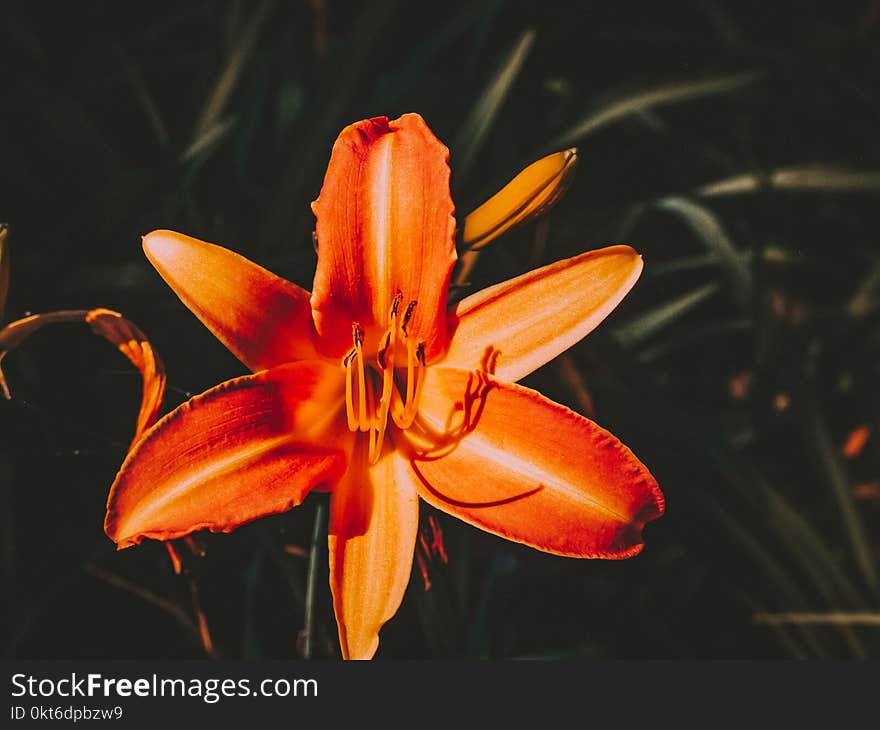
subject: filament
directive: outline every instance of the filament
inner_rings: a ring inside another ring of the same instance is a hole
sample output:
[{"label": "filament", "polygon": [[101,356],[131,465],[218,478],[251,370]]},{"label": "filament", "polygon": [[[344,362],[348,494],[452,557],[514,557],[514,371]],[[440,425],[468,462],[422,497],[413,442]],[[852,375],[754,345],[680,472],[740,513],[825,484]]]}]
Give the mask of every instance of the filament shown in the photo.
[{"label": "filament", "polygon": [[[369,463],[374,465],[381,456],[390,414],[395,424],[402,429],[410,428],[418,413],[418,404],[426,370],[425,343],[416,341],[407,330],[418,302],[412,300],[402,312],[401,305],[405,299],[399,290],[391,303],[387,328],[379,341],[380,346],[375,355],[375,364],[368,368],[364,346],[365,331],[357,321],[352,323],[352,348],[341,361],[345,373],[345,401],[347,425],[351,432],[359,431],[368,435]],[[400,336],[404,339],[406,354],[405,390],[401,393],[395,379],[395,360]]]},{"label": "filament", "polygon": [[353,372],[352,361],[358,354],[353,350],[347,354],[343,360],[343,364],[345,371],[345,396],[347,424],[350,431],[354,431],[358,430],[358,423],[355,417],[355,412],[353,400]]}]

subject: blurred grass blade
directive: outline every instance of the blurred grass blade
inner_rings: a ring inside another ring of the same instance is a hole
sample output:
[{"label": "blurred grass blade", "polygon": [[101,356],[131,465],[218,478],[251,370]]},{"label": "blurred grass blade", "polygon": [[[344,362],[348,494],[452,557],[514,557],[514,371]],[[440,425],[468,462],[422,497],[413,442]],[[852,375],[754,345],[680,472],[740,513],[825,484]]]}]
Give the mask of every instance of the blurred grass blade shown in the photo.
[{"label": "blurred grass blade", "polygon": [[351,121],[344,119],[344,113],[356,88],[356,83],[369,65],[371,51],[383,36],[383,32],[394,16],[396,0],[377,0],[366,5],[353,21],[353,27],[357,28],[353,42],[348,46],[344,61],[339,64],[322,85],[328,92],[319,96],[320,100],[310,112],[311,125],[298,138],[298,143],[291,152],[290,162],[275,188],[275,193],[263,219],[259,242],[264,250],[270,250],[273,244],[287,244],[291,227],[291,201],[297,199],[303,187],[315,172],[316,165],[323,161],[342,127]]},{"label": "blurred grass blade", "polygon": [[713,321],[701,326],[688,328],[665,338],[655,346],[640,351],[637,356],[639,361],[644,364],[651,364],[685,347],[710,337],[730,337],[749,332],[751,328],[751,323],[745,319]]},{"label": "blurred grass blade", "polygon": [[[735,513],[708,494],[701,494],[698,498],[702,512],[709,516],[711,521],[721,529],[728,539],[736,543],[759,571],[765,574],[774,586],[777,600],[783,601],[785,606],[807,608],[807,599],[789,572],[770,551],[737,517]],[[816,633],[806,628],[800,633],[804,641],[817,658],[827,658],[827,651]]]},{"label": "blurred grass blade", "polygon": [[178,603],[156,593],[151,590],[120,575],[104,569],[93,563],[87,563],[82,567],[85,573],[107,584],[137,597],[173,618],[184,631],[193,643],[199,647],[203,646],[201,633],[197,624],[191,617]]},{"label": "blurred grass blade", "polygon": [[466,641],[465,656],[470,659],[491,659],[493,632],[498,632],[498,624],[503,623],[499,614],[503,612],[503,595],[509,592],[509,584],[518,567],[516,558],[503,553],[492,560],[482,585],[474,616],[470,624]]},{"label": "blurred grass blade", "polygon": [[274,3],[270,0],[263,0],[236,40],[224,67],[200,114],[194,131],[192,147],[196,142],[217,126],[237,85],[242,73],[254,50],[264,24]]},{"label": "blurred grass blade", "polygon": [[630,115],[643,112],[655,107],[683,102],[698,98],[730,92],[754,83],[765,75],[761,71],[750,71],[742,73],[711,78],[700,81],[691,81],[662,85],[616,99],[591,112],[560,135],[551,143],[550,147],[563,147],[575,144],[588,135],[598,130]]},{"label": "blurred grass blade", "polygon": [[[792,659],[801,660],[805,660],[810,657],[801,646],[794,633],[790,628],[783,624],[771,624],[767,624],[780,644],[785,647]],[[742,597],[752,610],[754,622],[759,623],[757,616],[767,615],[769,613],[763,603],[751,596],[746,595]]]},{"label": "blurred grass blade", "polygon": [[136,99],[139,103],[146,117],[160,147],[164,147],[168,143],[169,137],[168,132],[157,103],[147,87],[143,76],[136,67],[131,64],[120,49],[118,49],[123,69],[134,93]]},{"label": "blurred grass blade", "polygon": [[394,68],[393,73],[381,79],[378,89],[367,108],[392,108],[399,105],[403,97],[413,89],[419,87],[426,75],[431,73],[432,65],[444,56],[457,52],[454,46],[474,25],[479,24],[485,28],[503,4],[503,0],[476,0],[421,38],[419,43],[408,56],[398,59],[402,64]]},{"label": "blurred grass blade", "polygon": [[[763,476],[728,447],[722,437],[715,436],[704,420],[683,411],[679,402],[667,398],[647,383],[646,370],[633,360],[630,353],[621,350],[615,354],[614,366],[634,391],[626,402],[637,402],[639,418],[654,414],[651,427],[655,437],[669,451],[678,451],[694,459],[695,469],[702,463],[709,468],[724,500],[723,504],[709,493],[698,490],[688,496],[697,501],[696,514],[705,514],[709,525],[731,530],[737,544],[754,557],[756,565],[771,578],[775,590],[786,601],[780,608],[800,606],[799,610],[814,610],[815,602],[807,603],[797,586],[797,576],[803,573],[831,610],[868,610],[868,605],[822,537],[776,488],[766,482]],[[865,649],[852,627],[840,626],[835,629],[855,656],[864,656]],[[762,540],[745,531],[744,524],[761,532]],[[737,506],[734,495],[746,504]],[[812,634],[812,641],[818,641],[820,636]]]},{"label": "blurred grass blade", "polygon": [[880,262],[877,262],[871,270],[858,286],[847,304],[847,311],[852,317],[861,318],[866,316],[877,310],[880,305]]},{"label": "blurred grass blade", "polygon": [[800,192],[880,192],[880,171],[858,171],[842,167],[822,165],[801,165],[787,168],[779,168],[766,175],[750,174],[742,174],[704,185],[696,190],[696,194],[702,197],[751,194],[766,189]]},{"label": "blurred grass blade", "polygon": [[[718,266],[722,262],[716,254],[710,253],[700,255],[679,257],[666,261],[652,262],[651,267],[642,275],[646,278],[654,279],[687,272],[697,271]],[[615,240],[622,240],[629,237],[620,237]]]},{"label": "blurred grass blade", "polygon": [[327,541],[327,510],[323,502],[317,502],[315,506],[313,529],[310,543],[304,607],[304,626],[301,637],[301,649],[302,657],[308,660],[313,658],[315,645],[316,631],[316,618],[318,594],[318,581],[321,574],[322,555]]},{"label": "blurred grass blade", "polygon": [[838,458],[836,449],[820,411],[814,393],[810,390],[805,390],[799,400],[799,421],[801,425],[807,453],[813,455],[837,504],[845,534],[857,564],[867,585],[875,595],[880,596],[880,588],[872,548],[860,514],[852,496],[852,489],[843,466]]},{"label": "blurred grass blade", "polygon": [[242,658],[246,660],[256,660],[262,658],[264,653],[262,649],[257,628],[257,594],[259,586],[264,562],[265,554],[263,550],[256,550],[251,558],[244,572],[243,579],[244,584],[242,590],[244,601],[242,635]]},{"label": "blurred grass blade", "polygon": [[880,626],[880,612],[836,612],[818,613],[796,612],[779,613],[761,612],[754,616],[755,622],[774,626],[790,624],[795,625],[847,625]]},{"label": "blurred grass blade", "polygon": [[577,160],[577,152],[575,147],[546,156],[527,166],[498,192],[465,217],[462,244],[465,249],[478,250],[511,229],[544,213],[562,197],[572,180]]},{"label": "blurred grass blade", "polygon": [[623,325],[619,325],[614,331],[615,338],[622,347],[630,349],[659,332],[705,301],[719,290],[719,285],[715,283],[710,283],[655,307]]},{"label": "blurred grass blade", "polygon": [[747,315],[751,308],[753,284],[751,272],[745,260],[734,244],[718,218],[711,210],[686,198],[680,197],[666,197],[655,202],[657,209],[674,213],[684,221],[697,237],[707,250],[718,255],[725,266],[732,293],[741,311]]},{"label": "blurred grass blade", "polygon": [[4,223],[0,223],[0,323],[4,322],[5,307],[7,299],[8,293],[10,274],[10,263],[8,246],[7,242],[8,234],[8,225]]},{"label": "blurred grass blade", "polygon": [[460,130],[454,148],[455,153],[454,162],[457,184],[464,180],[499,112],[523,66],[534,43],[536,35],[534,29],[524,31],[471,110],[470,114]]},{"label": "blurred grass blade", "polygon": [[198,134],[184,152],[180,155],[179,162],[182,164],[192,163],[197,161],[200,157],[204,157],[211,149],[215,148],[234,126],[237,120],[236,117],[232,116],[218,121]]}]

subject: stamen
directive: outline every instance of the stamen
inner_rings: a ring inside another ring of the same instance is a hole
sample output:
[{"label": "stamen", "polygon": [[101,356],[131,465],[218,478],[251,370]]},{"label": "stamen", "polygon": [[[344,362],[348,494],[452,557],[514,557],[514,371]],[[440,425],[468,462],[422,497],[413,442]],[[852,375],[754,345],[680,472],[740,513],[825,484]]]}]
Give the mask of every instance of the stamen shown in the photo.
[{"label": "stamen", "polygon": [[[353,349],[341,360],[345,372],[345,399],[348,429],[368,434],[369,464],[375,464],[381,456],[390,413],[398,427],[405,429],[411,426],[418,413],[418,403],[426,362],[424,342],[416,342],[406,330],[418,301],[410,301],[402,314],[400,308],[405,296],[398,290],[392,301],[388,319],[389,325],[380,341],[381,345],[376,354],[377,372],[367,367],[364,348],[365,331],[358,322],[352,322]],[[395,381],[395,361],[399,329],[406,342],[407,372],[405,398],[400,395]],[[381,371],[381,392],[377,377]]]},{"label": "stamen", "polygon": [[358,323],[353,323],[352,328],[357,358],[358,378],[358,418],[357,416],[358,429],[362,432],[366,432],[370,427],[367,417],[367,387],[363,349],[363,330]]},{"label": "stamen", "polygon": [[417,300],[414,300],[409,303],[405,312],[401,326],[401,330],[405,336],[408,336],[407,327],[411,318],[413,311],[417,304]]},{"label": "stamen", "polygon": [[[421,386],[424,380],[424,369],[426,365],[424,351],[424,342],[416,344],[410,339],[407,343],[407,376],[406,395],[402,418],[395,421],[400,428],[405,429],[410,427],[418,411],[418,403]],[[418,377],[416,377],[416,367],[417,363],[420,369]]]},{"label": "stamen", "polygon": [[398,313],[399,306],[402,302],[404,298],[402,293],[399,289],[396,294],[392,303],[391,314],[390,319],[394,319],[397,317]]},{"label": "stamen", "polygon": [[406,390],[405,413],[408,413],[414,389],[415,366],[416,360],[414,356],[414,349],[412,341],[407,341],[407,373]]},{"label": "stamen", "polygon": [[377,426],[383,433],[387,425],[388,414],[390,407],[394,384],[393,379],[394,374],[393,363],[393,350],[392,348],[388,362],[388,367],[384,368],[383,375],[382,390],[378,410]]},{"label": "stamen", "polygon": [[347,424],[350,431],[355,431],[359,428],[355,415],[354,405],[353,401],[352,364],[353,359],[357,356],[356,350],[352,350],[347,354],[343,360],[343,364],[345,371],[345,396]]},{"label": "stamen", "polygon": [[383,432],[378,430],[377,423],[370,427],[369,436],[369,445],[368,462],[370,465],[375,464],[378,459],[379,452],[381,449],[383,438],[384,437]]},{"label": "stamen", "polygon": [[380,457],[384,441],[387,424],[388,409],[383,399],[380,403],[377,411],[374,417],[370,431],[369,454],[369,464],[375,464]]}]

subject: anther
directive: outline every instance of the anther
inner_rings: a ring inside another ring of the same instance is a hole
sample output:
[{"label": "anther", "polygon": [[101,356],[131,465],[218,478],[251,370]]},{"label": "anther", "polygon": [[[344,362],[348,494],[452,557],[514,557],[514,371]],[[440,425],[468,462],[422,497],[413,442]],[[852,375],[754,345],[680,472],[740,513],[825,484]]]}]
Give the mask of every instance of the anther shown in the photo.
[{"label": "anther", "polygon": [[398,313],[399,306],[402,302],[404,298],[402,292],[398,290],[396,294],[392,303],[391,314],[392,318],[396,317]]},{"label": "anther", "polygon": [[[426,364],[423,341],[415,345],[411,340],[407,344],[407,362],[406,393],[403,411],[399,418],[395,415],[395,422],[402,430],[410,427],[418,411],[418,403],[421,387],[424,380],[424,371]],[[417,363],[421,370],[417,378],[416,369]]]},{"label": "anther", "polygon": [[352,328],[354,342],[357,360],[358,378],[358,414],[357,421],[359,430],[363,432],[367,431],[369,427],[366,410],[367,402],[367,394],[366,390],[367,386],[363,350],[363,341],[364,333],[362,327],[357,323],[353,323]]},{"label": "anther", "polygon": [[[358,322],[353,322],[352,327],[353,349],[344,357],[342,363],[345,370],[345,390],[347,425],[351,431],[361,430],[366,431],[370,425],[367,419],[367,387],[363,348],[364,331]],[[357,385],[357,410],[355,409],[354,396],[353,370],[355,365],[357,359],[358,380]]]},{"label": "anther", "polygon": [[417,304],[417,300],[413,300],[408,304],[404,314],[403,320],[401,325],[401,329],[404,335],[408,335],[407,328],[413,312]]},{"label": "anther", "polygon": [[343,360],[343,364],[345,371],[345,396],[347,424],[350,431],[355,431],[359,428],[355,415],[353,397],[353,384],[352,361],[357,355],[357,351],[353,350],[347,354]]},{"label": "anther", "polygon": [[392,333],[390,329],[386,334],[384,339],[384,343],[377,355],[377,360],[379,365],[382,370],[386,370],[386,355],[391,345]]}]

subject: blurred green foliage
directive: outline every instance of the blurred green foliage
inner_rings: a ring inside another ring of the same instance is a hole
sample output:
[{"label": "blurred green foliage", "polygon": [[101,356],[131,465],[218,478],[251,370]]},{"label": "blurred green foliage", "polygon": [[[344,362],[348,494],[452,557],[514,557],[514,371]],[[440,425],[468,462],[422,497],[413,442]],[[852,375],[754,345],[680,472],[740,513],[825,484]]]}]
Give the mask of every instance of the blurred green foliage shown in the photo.
[{"label": "blurred green foliage", "polygon": [[[474,289],[590,248],[629,242],[645,256],[645,274],[630,296],[594,334],[526,382],[593,417],[627,443],[653,471],[668,499],[667,515],[647,528],[645,553],[624,563],[568,560],[521,548],[440,516],[450,562],[429,564],[430,591],[417,569],[401,611],[384,629],[379,657],[880,657],[880,448],[880,143],[880,3],[691,1],[667,3],[477,0],[436,5],[429,23],[421,3],[204,1],[185,3],[4,3],[0,35],[0,220],[10,223],[11,280],[5,317],[60,308],[112,307],[139,324],[167,362],[167,408],[241,371],[241,365],[187,312],[143,259],[139,236],[166,227],[232,248],[308,288],[315,267],[309,202],[317,195],[332,143],[342,126],[364,117],[418,111],[451,149],[454,195],[461,216],[544,152],[577,144],[581,163],[568,194],[548,216],[511,234],[484,251],[469,278]],[[335,656],[335,629],[312,539],[317,497],[295,510],[183,548],[184,575],[176,576],[161,544],[116,553],[102,531],[104,502],[137,411],[139,380],[119,355],[80,333],[55,331],[36,336],[4,363],[14,398],[0,405],[0,523],[3,654],[26,657],[201,657],[200,610],[220,657],[292,657],[305,650],[301,628],[313,625],[307,652]],[[851,431],[861,425],[871,430],[863,450],[848,458],[841,449]]]}]

